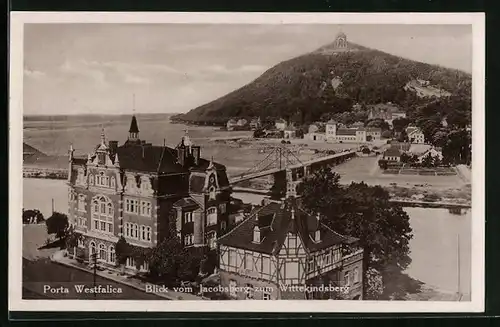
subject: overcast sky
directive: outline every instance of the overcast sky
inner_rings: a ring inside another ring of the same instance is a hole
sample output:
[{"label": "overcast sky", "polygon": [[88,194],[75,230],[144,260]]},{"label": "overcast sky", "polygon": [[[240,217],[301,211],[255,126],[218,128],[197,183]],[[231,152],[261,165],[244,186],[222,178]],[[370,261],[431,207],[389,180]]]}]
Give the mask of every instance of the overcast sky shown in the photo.
[{"label": "overcast sky", "polygon": [[25,25],[24,76],[24,115],[34,114],[131,113],[135,94],[136,112],[184,112],[224,95],[248,83],[277,63],[314,50],[333,41],[339,29],[346,33],[349,41],[412,59],[471,72],[472,60],[471,38],[473,29],[469,26],[433,25],[212,25],[173,24],[151,25],[85,24],[43,24],[39,25]]}]

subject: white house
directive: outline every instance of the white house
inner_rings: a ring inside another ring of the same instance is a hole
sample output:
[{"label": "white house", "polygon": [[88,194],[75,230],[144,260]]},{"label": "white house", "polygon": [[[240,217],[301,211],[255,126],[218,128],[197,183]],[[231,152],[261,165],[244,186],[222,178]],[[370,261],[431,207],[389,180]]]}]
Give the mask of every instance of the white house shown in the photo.
[{"label": "white house", "polygon": [[409,142],[415,144],[424,144],[425,142],[425,137],[422,131],[417,127],[413,126],[410,126],[406,128],[406,132],[408,137]]},{"label": "white house", "polygon": [[286,120],[282,119],[277,119],[279,120],[275,121],[275,127],[279,130],[285,130],[286,126],[287,128],[287,124]]}]

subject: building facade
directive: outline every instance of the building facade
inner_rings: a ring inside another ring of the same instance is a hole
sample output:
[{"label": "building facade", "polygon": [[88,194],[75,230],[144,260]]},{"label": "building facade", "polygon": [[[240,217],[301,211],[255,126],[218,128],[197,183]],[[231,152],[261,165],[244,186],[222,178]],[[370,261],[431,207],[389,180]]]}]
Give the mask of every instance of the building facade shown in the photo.
[{"label": "building facade", "polygon": [[336,121],[330,120],[326,125],[326,139],[328,142],[345,143],[363,143],[370,142],[376,140],[380,140],[381,136],[381,129],[372,127],[366,128],[362,127],[340,128]]},{"label": "building facade", "polygon": [[264,300],[287,299],[323,299],[327,298],[362,299],[363,293],[362,277],[363,273],[363,250],[357,244],[358,240],[352,237],[340,235],[323,224],[319,215],[314,216],[303,211],[293,197],[281,202],[272,202],[254,209],[241,224],[219,239],[219,270],[221,285],[228,291],[227,295],[234,299],[251,299]]},{"label": "building facade", "polygon": [[409,142],[413,144],[425,144],[425,137],[423,133],[418,127],[410,126],[406,128],[406,132]]},{"label": "building facade", "polygon": [[[214,239],[227,227],[227,215],[226,208],[230,199],[230,190],[225,168],[223,165],[201,158],[201,148],[193,144],[186,133],[175,148],[153,145],[140,139],[137,119],[133,115],[128,138],[120,147],[117,140],[106,142],[104,131],[101,135],[101,141],[87,159],[73,157],[74,149],[70,148],[68,182],[70,223],[81,237],[74,251],[75,255],[84,261],[88,261],[90,255],[97,253],[99,262],[112,266],[116,263],[115,245],[122,236],[132,247],[145,248],[153,248],[174,231],[186,246],[214,246]],[[131,269],[148,270],[147,262],[140,266],[135,263],[133,258],[128,258],[126,266]]]},{"label": "building facade", "polygon": [[281,130],[285,130],[285,129],[287,126],[288,125],[286,120],[282,119],[279,119],[275,121],[275,125],[276,129]]}]

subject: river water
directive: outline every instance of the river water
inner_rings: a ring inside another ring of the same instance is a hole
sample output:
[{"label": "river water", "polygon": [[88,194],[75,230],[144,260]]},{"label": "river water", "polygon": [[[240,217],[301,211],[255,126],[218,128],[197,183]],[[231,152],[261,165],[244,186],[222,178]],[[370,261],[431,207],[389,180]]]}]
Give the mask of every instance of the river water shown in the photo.
[{"label": "river water", "polygon": [[[410,244],[412,262],[406,272],[410,276],[442,291],[449,292],[456,292],[459,286],[461,293],[470,294],[471,267],[471,215],[470,210],[462,215],[453,215],[446,209],[422,208],[404,208],[410,218],[410,222],[414,236]],[[52,209],[52,199],[54,204],[54,210],[66,213],[68,209],[67,204],[68,200],[67,187],[64,180],[36,179],[27,179],[23,180],[23,208],[28,209],[40,209],[46,218],[50,216]],[[264,195],[244,193],[233,193],[234,197],[239,198],[246,202],[260,204]],[[460,283],[457,282],[460,274]]]}]

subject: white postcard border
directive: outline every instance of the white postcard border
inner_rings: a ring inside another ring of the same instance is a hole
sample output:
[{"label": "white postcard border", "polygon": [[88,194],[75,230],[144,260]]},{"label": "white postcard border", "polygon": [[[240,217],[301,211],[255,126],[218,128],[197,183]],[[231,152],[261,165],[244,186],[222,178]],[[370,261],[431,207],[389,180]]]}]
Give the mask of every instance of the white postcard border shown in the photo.
[{"label": "white postcard border", "polygon": [[[145,13],[131,12],[113,13],[91,12],[12,12],[10,18],[10,81],[9,126],[9,300],[9,311],[113,311],[136,312],[241,312],[366,312],[370,313],[415,312],[484,312],[484,259],[485,196],[484,192],[485,136],[485,102],[484,98],[485,80],[485,21],[483,13],[335,13],[165,13]],[[473,138],[472,205],[471,301],[466,302],[426,301],[303,301],[287,300],[273,301],[271,305],[268,301],[194,301],[104,300],[97,302],[90,300],[22,300],[22,227],[19,221],[22,209],[22,182],[23,102],[23,25],[27,23],[167,23],[258,24],[469,24],[473,26]]]}]

